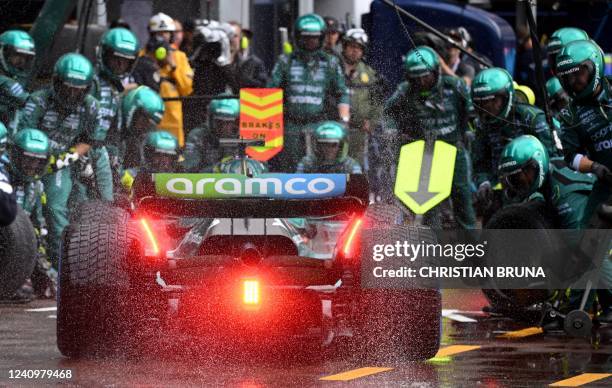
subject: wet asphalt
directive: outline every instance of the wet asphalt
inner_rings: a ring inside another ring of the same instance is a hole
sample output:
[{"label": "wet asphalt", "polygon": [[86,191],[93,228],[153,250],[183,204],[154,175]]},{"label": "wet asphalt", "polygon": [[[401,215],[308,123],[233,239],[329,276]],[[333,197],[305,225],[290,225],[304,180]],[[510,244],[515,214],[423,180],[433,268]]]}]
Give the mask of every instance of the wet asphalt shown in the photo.
[{"label": "wet asphalt", "polygon": [[[386,365],[375,365],[344,357],[334,348],[322,354],[310,354],[288,357],[286,351],[275,355],[265,351],[241,354],[212,354],[201,348],[194,352],[167,352],[168,346],[152,347],[133,355],[83,360],[71,360],[63,357],[56,348],[55,333],[55,301],[36,301],[27,305],[0,306],[0,386],[34,386],[52,384],[56,385],[93,387],[104,386],[152,386],[171,387],[204,386],[265,387],[352,385],[350,386],[469,387],[477,386],[490,387],[571,386],[612,387],[612,327],[599,327],[591,338],[569,338],[562,334],[543,334],[540,329],[482,313],[486,301],[479,291],[445,291],[444,300],[442,345],[438,355],[429,361]],[[72,378],[15,378],[20,370],[69,370]],[[184,349],[198,346],[191,340],[176,346]],[[166,343],[180,343],[175,338],[165,338]]]}]

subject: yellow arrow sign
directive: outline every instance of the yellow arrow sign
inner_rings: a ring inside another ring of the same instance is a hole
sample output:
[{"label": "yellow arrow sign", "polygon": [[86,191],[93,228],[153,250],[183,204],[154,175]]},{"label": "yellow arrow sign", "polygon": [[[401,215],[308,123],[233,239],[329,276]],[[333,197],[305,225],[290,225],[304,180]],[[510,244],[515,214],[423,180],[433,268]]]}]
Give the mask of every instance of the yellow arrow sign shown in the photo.
[{"label": "yellow arrow sign", "polygon": [[258,107],[264,107],[273,103],[278,102],[282,102],[283,98],[283,94],[282,90],[277,92],[262,96],[258,96],[243,89],[241,89],[240,96],[240,100],[248,102]]},{"label": "yellow arrow sign", "polygon": [[282,103],[277,105],[276,105],[267,109],[263,110],[256,109],[244,104],[241,107],[241,113],[251,116],[257,119],[262,120],[281,114],[283,111],[283,107]]},{"label": "yellow arrow sign", "polygon": [[439,140],[434,143],[433,151],[425,148],[425,141],[420,140],[405,145],[401,148],[394,191],[395,195],[412,211],[416,214],[423,214],[430,210],[448,197],[451,192],[457,148],[454,146]]}]

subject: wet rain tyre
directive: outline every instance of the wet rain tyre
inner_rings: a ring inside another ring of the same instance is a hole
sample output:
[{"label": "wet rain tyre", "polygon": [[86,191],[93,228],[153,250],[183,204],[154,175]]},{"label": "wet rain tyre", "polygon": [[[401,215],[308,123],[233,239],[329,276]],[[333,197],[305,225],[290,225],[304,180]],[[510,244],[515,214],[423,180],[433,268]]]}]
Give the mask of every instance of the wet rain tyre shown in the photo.
[{"label": "wet rain tyre", "polygon": [[[497,211],[486,224],[485,229],[533,229],[541,246],[557,247],[561,245],[557,238],[549,233],[548,229],[555,228],[552,216],[546,212],[545,204],[534,201],[529,203],[509,205]],[[494,311],[515,320],[531,323],[538,323],[541,319],[541,312],[528,308],[536,303],[545,302],[552,293],[546,290],[530,289],[482,289],[483,294],[485,295]]]},{"label": "wet rain tyre", "polygon": [[[437,289],[425,288],[415,284],[413,288],[383,289],[379,288],[363,289],[359,287],[355,290],[356,306],[354,313],[354,333],[353,342],[359,357],[374,362],[390,362],[421,361],[434,357],[439,348],[440,341],[441,307],[441,295]],[[415,244],[426,242],[432,243],[437,240],[431,229],[423,227],[388,225],[384,227],[380,224],[374,228],[374,239],[364,239],[364,245],[377,244],[376,234],[384,235],[395,241],[404,241]],[[371,260],[366,251],[362,251],[363,260]]]},{"label": "wet rain tyre", "polygon": [[0,298],[9,297],[17,290],[32,273],[34,268],[37,256],[37,241],[34,229],[28,215],[19,207],[18,212],[14,221],[9,225],[5,227],[0,227]]},{"label": "wet rain tyre", "polygon": [[379,202],[369,205],[365,214],[365,220],[373,226],[388,225],[392,225],[397,224],[401,218],[401,214],[402,210],[398,206],[391,204],[387,204]]},{"label": "wet rain tyre", "polygon": [[70,216],[70,225],[81,224],[117,224],[121,225],[126,224],[130,216],[129,212],[123,208],[115,205],[107,201],[96,200],[80,203]]},{"label": "wet rain tyre", "polygon": [[102,225],[82,224],[69,226],[64,236],[62,256],[60,260],[59,275],[57,328],[57,343],[61,354],[70,357],[89,356],[108,353],[118,350],[123,345],[135,328],[131,321],[132,316],[137,314],[137,299],[130,286],[130,278],[127,265],[131,247],[136,236],[127,225]]}]

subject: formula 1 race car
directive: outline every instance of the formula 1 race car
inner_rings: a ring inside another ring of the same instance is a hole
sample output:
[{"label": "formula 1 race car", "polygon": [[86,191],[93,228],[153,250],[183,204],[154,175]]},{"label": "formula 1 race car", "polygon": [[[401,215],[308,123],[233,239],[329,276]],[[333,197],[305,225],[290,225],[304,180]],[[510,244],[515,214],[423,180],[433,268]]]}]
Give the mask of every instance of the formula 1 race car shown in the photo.
[{"label": "formula 1 race car", "polygon": [[429,238],[428,228],[394,225],[399,209],[388,205],[369,205],[367,180],[361,175],[327,174],[263,174],[252,177],[239,174],[139,174],[135,182],[129,211],[98,200],[82,204],[63,238],[58,303],[57,340],[60,351],[68,357],[90,356],[121,348],[154,321],[164,330],[179,330],[209,341],[219,340],[239,345],[260,344],[307,343],[321,349],[343,338],[352,355],[374,360],[423,360],[433,357],[439,348],[441,299],[438,289],[362,289],[360,268],[362,260],[371,260],[371,252],[362,236],[366,231],[375,231],[402,240],[420,242]]}]

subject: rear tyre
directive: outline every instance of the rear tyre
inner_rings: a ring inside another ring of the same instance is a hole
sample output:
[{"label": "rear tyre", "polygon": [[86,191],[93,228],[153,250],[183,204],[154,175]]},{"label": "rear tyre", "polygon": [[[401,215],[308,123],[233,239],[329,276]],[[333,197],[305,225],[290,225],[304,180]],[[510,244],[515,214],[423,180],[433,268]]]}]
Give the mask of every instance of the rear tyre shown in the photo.
[{"label": "rear tyre", "polygon": [[81,224],[126,224],[130,216],[129,212],[123,208],[119,207],[108,201],[96,200],[84,202],[78,205],[76,209],[70,215],[70,225]]},{"label": "rear tyre", "polygon": [[144,317],[144,291],[135,285],[130,276],[128,265],[130,254],[133,250],[136,234],[126,225],[104,225],[82,224],[70,226],[64,236],[64,247],[60,261],[59,273],[57,331],[58,347],[62,354],[69,357],[89,356],[109,353],[129,347],[135,333],[138,329],[139,318]]},{"label": "rear tyre", "polygon": [[0,227],[0,298],[10,297],[17,290],[32,273],[34,268],[37,256],[37,241],[33,226],[27,214],[19,207],[17,215],[14,221],[9,225],[5,227]]},{"label": "rear tyre", "polygon": [[[438,351],[440,342],[441,296],[437,289],[421,288],[417,285],[410,289],[362,289],[358,280],[354,285],[353,328],[353,341],[354,351],[362,358],[376,362],[395,362],[425,360],[433,357]],[[384,207],[372,206],[365,214],[365,228],[371,228],[374,236],[383,235],[394,241],[406,241],[413,244],[424,242],[432,243],[436,241],[435,236],[429,228],[397,225],[395,215],[402,211],[394,205],[384,205]],[[378,242],[375,237],[369,241],[364,241],[364,250],[362,250],[362,261],[373,259],[367,253],[373,251],[367,247]]]}]

